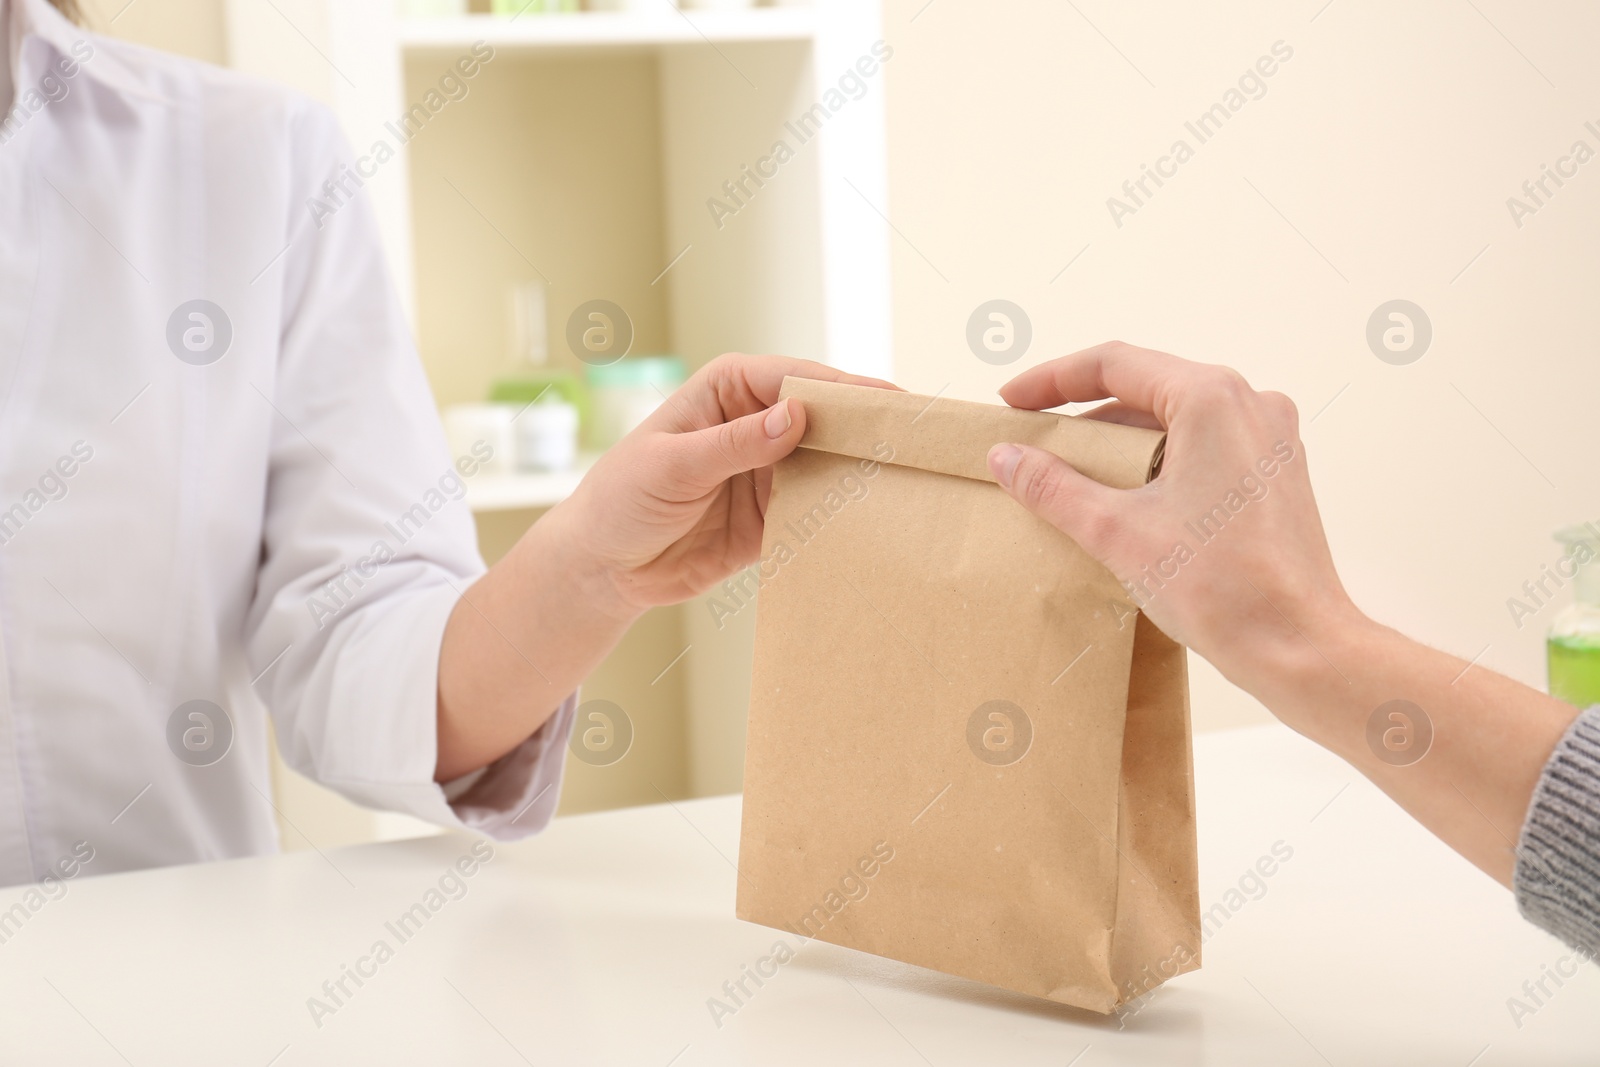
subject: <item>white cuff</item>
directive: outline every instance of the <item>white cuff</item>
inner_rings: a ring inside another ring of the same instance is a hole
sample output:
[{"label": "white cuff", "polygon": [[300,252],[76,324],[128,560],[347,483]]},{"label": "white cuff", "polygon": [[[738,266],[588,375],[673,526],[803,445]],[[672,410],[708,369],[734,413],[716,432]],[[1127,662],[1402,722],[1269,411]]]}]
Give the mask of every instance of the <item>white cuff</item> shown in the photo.
[{"label": "white cuff", "polygon": [[558,803],[568,739],[575,717],[577,694],[569,696],[541,728],[516,748],[487,767],[441,786],[441,797],[447,801],[455,822],[461,827],[506,842],[536,834],[549,823]]}]

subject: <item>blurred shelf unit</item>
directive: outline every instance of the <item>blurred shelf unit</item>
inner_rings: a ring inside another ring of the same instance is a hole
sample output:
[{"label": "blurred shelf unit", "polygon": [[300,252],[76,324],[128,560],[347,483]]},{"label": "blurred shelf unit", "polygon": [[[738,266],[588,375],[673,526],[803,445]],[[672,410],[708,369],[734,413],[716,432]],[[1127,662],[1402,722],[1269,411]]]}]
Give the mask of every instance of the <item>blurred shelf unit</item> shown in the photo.
[{"label": "blurred shelf unit", "polygon": [[817,21],[814,9],[793,7],[724,11],[665,11],[657,13],[595,12],[566,15],[537,15],[513,19],[492,15],[467,15],[458,17],[399,20],[397,33],[400,47],[409,53],[458,50],[482,41],[498,50],[570,48],[646,48],[677,45],[697,46],[760,41],[810,41],[816,35]]},{"label": "blurred shelf unit", "polygon": [[500,511],[545,509],[559,503],[572,493],[599,456],[585,453],[571,470],[559,472],[521,472],[509,474],[482,474],[468,482],[467,499],[470,508],[477,513]]},{"label": "blurred shelf unit", "polygon": [[[644,11],[400,19],[391,0],[225,0],[230,63],[234,68],[289,84],[330,105],[358,153],[381,141],[395,149],[363,188],[375,212],[391,269],[419,335],[442,403],[475,398],[439,382],[441,362],[475,359],[440,321],[462,303],[460,293],[437,282],[437,237],[445,212],[467,212],[461,227],[491,220],[508,244],[524,221],[505,219],[526,207],[476,192],[515,186],[604,235],[581,250],[546,217],[526,225],[511,268],[552,278],[552,322],[589,297],[632,298],[642,307],[648,350],[680,352],[693,367],[721,351],[782,352],[881,377],[890,375],[890,237],[884,103],[887,62],[880,0],[815,0],[811,5],[682,11],[669,3]],[[457,104],[423,136],[395,144],[394,127],[478,41],[496,49],[491,73],[472,83],[470,104]],[[632,224],[632,246],[617,247],[614,205],[600,203],[596,190],[630,167],[654,184],[628,203],[651,202],[648,216]],[[507,94],[542,85],[539,107],[571,113],[557,140]],[[617,87],[626,81],[643,111],[623,113],[632,141],[616,146]],[[463,264],[498,301],[507,281],[492,265]],[[537,155],[510,164],[506,144],[534,145]],[[598,143],[605,163],[582,172]],[[436,191],[447,165],[455,188]],[[438,144],[452,152],[441,165]]]}]

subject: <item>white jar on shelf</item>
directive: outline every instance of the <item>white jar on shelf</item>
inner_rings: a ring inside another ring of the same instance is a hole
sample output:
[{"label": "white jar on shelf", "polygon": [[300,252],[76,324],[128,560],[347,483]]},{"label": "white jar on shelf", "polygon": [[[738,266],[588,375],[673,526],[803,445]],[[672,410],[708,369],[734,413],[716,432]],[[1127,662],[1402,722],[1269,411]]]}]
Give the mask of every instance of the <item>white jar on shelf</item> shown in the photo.
[{"label": "white jar on shelf", "polygon": [[524,470],[559,472],[571,469],[576,462],[579,421],[579,412],[573,405],[559,400],[545,400],[528,406],[516,417],[515,426],[517,467]]},{"label": "white jar on shelf", "polygon": [[518,410],[514,406],[495,403],[464,403],[447,406],[441,413],[452,462],[465,458],[477,461],[479,472],[487,474],[509,473],[513,465],[517,447],[512,424]]}]

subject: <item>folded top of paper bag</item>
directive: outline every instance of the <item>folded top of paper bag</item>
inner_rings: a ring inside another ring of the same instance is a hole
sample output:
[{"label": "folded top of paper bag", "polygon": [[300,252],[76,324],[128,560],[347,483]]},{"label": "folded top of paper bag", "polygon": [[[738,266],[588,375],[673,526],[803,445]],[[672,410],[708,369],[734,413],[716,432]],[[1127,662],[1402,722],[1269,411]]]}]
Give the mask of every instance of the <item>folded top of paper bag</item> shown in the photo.
[{"label": "folded top of paper bag", "polygon": [[874,447],[886,442],[894,449],[891,463],[993,483],[986,456],[993,445],[1005,442],[1028,444],[1067,458],[1081,473],[1113,488],[1135,488],[1146,484],[1159,469],[1165,442],[1165,433],[1082,417],[1026,410],[804,378],[785,377],[779,397],[799,399],[806,408],[808,425],[801,447],[872,460],[884,459]]}]

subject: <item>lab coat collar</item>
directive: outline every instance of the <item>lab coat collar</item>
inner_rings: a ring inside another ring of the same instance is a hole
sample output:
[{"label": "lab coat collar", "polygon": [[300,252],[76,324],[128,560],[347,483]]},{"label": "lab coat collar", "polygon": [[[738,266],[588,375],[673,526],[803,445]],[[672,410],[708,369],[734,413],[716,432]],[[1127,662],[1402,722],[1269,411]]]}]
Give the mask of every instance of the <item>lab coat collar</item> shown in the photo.
[{"label": "lab coat collar", "polygon": [[[148,98],[156,95],[116,53],[104,37],[89,32],[71,22],[47,0],[9,0],[10,25],[7,44],[11,52],[11,67],[16,95],[35,85],[45,74],[28,63],[27,40],[38,37],[62,57],[79,64],[78,72],[122,93]],[[85,43],[92,49],[88,59],[84,59]]]}]

